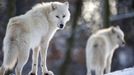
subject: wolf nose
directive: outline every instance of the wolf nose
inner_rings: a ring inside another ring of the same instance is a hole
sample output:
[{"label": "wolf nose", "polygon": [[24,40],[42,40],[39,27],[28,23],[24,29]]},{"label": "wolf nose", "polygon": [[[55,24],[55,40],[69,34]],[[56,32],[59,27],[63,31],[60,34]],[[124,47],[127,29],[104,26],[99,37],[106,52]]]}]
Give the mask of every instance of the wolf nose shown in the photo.
[{"label": "wolf nose", "polygon": [[121,43],[124,45],[127,43],[123,42]]},{"label": "wolf nose", "polygon": [[60,24],[60,28],[63,28],[64,25],[62,24]]},{"label": "wolf nose", "polygon": [[122,46],[125,46],[126,43],[124,42],[122,42]]},{"label": "wolf nose", "polygon": [[125,44],[125,42],[122,42],[122,44]]}]

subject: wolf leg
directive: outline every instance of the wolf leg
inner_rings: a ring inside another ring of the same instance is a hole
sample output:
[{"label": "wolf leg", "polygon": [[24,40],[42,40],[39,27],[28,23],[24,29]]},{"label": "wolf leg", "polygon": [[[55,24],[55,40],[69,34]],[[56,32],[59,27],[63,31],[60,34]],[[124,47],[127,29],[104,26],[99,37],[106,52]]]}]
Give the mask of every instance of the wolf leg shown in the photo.
[{"label": "wolf leg", "polygon": [[33,54],[32,57],[33,55],[32,60],[33,60],[32,63],[33,61],[32,65],[32,69],[30,73],[28,74],[31,75],[37,75],[38,67],[38,59],[39,51],[39,47],[37,47],[33,50]]}]

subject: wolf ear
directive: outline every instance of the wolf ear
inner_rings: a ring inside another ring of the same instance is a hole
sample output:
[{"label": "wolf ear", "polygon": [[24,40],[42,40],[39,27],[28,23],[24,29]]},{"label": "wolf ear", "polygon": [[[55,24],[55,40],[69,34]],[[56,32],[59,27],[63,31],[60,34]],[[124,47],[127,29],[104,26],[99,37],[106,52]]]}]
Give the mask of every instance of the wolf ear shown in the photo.
[{"label": "wolf ear", "polygon": [[68,7],[69,7],[69,2],[67,1],[63,3]]},{"label": "wolf ear", "polygon": [[111,30],[112,33],[115,33],[116,32],[114,27],[112,27]]},{"label": "wolf ear", "polygon": [[111,27],[120,28],[120,26],[119,25],[115,25]]},{"label": "wolf ear", "polygon": [[116,28],[120,28],[117,24]]},{"label": "wolf ear", "polygon": [[57,8],[56,4],[52,3],[51,6],[52,6],[52,10],[55,10]]}]

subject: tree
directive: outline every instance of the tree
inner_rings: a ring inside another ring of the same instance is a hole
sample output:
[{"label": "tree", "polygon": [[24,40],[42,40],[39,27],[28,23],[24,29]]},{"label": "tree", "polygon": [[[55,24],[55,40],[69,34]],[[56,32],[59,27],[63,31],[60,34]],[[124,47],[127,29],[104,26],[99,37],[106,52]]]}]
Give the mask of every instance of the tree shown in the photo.
[{"label": "tree", "polygon": [[15,16],[16,12],[16,3],[15,5],[16,1],[17,0],[7,0],[7,15],[8,17],[12,17]]},{"label": "tree", "polygon": [[97,30],[102,28],[106,28],[110,26],[110,22],[109,19],[111,15],[113,15],[117,14],[116,5],[116,0],[84,0],[83,5],[83,10],[82,14],[83,12],[83,17],[86,22],[88,23],[89,27],[90,28],[92,33],[97,31]]},{"label": "tree", "polygon": [[76,31],[75,31],[77,24],[77,22],[81,13],[82,0],[79,0],[78,2],[77,0],[75,14],[73,20],[71,30],[71,34],[70,38],[67,39],[67,51],[65,57],[65,59],[63,63],[60,68],[60,73],[59,71],[60,74],[58,75],[66,75],[66,72],[71,61],[71,55],[74,44],[74,40],[75,36],[74,38]]}]

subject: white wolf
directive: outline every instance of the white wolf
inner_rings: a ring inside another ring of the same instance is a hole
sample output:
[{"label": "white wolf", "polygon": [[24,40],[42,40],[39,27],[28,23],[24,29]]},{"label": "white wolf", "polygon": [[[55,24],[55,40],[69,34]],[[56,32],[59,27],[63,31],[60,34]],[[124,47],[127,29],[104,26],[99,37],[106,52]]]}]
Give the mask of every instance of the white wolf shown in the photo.
[{"label": "white wolf", "polygon": [[122,45],[122,43],[123,45],[125,41],[124,40],[124,34],[122,30],[117,26],[118,27],[113,27],[113,26],[111,27],[97,31],[95,34],[91,35],[92,36],[88,39],[86,49],[86,57],[87,71],[87,75],[103,75],[104,70],[107,72],[105,73],[109,73],[111,69],[111,67],[112,57],[114,52],[117,47]]},{"label": "white wolf", "polygon": [[[7,28],[7,29],[3,44],[4,58],[3,63],[0,70],[0,75],[5,75],[7,70],[12,70],[15,65],[16,64],[16,68],[15,69],[16,75],[22,75],[21,73],[24,65],[25,65],[28,59],[29,55],[30,49],[33,49],[33,58],[32,69],[30,73],[28,74],[33,75],[37,75],[38,57],[39,51],[41,55],[41,57],[42,75],[52,75],[54,74],[50,71],[48,71],[46,64],[47,51],[49,43],[55,33],[58,29],[63,29],[65,26],[66,22],[68,22],[70,18],[69,5],[68,1],[63,3],[59,2],[47,2],[45,3],[38,4],[35,6],[29,11],[26,14],[11,18],[9,21]],[[17,62],[17,65],[16,63]]]}]

